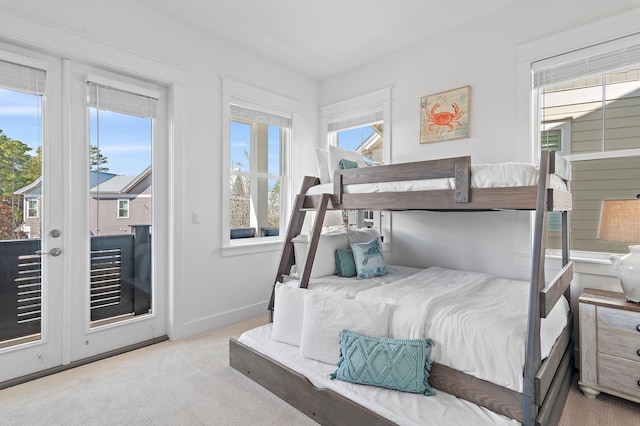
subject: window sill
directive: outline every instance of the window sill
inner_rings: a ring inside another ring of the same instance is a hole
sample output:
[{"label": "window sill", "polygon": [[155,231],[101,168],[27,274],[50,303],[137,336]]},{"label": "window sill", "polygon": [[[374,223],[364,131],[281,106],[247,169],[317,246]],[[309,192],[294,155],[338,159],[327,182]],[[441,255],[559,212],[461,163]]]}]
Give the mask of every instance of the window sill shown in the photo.
[{"label": "window sill", "polygon": [[279,238],[260,238],[255,241],[247,242],[223,242],[223,244],[221,252],[223,257],[231,256],[244,255],[274,251],[281,251],[283,240]]},{"label": "window sill", "polygon": [[[575,270],[578,273],[606,276],[617,277],[618,275],[616,271],[615,266],[609,258],[615,254],[573,251],[570,255],[570,260],[574,262]],[[552,261],[555,267],[557,263],[558,270],[560,268],[561,256],[560,250],[548,250],[546,254],[546,258]]]}]

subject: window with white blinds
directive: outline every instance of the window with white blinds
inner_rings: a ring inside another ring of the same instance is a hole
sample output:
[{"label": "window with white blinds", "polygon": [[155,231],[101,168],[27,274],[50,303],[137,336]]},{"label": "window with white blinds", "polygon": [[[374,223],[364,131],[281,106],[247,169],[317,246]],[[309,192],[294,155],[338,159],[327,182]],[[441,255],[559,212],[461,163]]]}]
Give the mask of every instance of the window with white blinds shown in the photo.
[{"label": "window with white blinds", "polygon": [[147,95],[128,91],[91,81],[87,81],[87,85],[88,107],[95,108],[101,110],[106,110],[129,115],[146,118],[156,118],[157,112],[157,103],[158,99]]},{"label": "window with white blinds", "polygon": [[38,95],[44,95],[46,90],[46,74],[44,70],[25,65],[4,61],[0,61],[0,87],[21,92]]},{"label": "window with white blinds", "polygon": [[275,107],[264,105],[231,96],[229,108],[229,195],[227,203],[229,211],[228,219],[229,239],[235,245],[241,245],[262,238],[280,239],[282,215],[285,210],[283,192],[289,171],[288,162],[286,158],[293,121],[293,114]]},{"label": "window with white blinds", "polygon": [[[571,214],[571,250],[594,252],[627,252],[627,242],[614,242],[596,239],[602,199],[633,199],[640,191],[640,44],[621,45],[619,39],[614,47],[606,51],[606,44],[556,57],[551,60],[532,64],[533,74],[533,92],[538,104],[539,146],[543,149],[551,149],[563,152],[573,165],[571,188],[573,199],[573,210]],[[551,232],[549,241],[559,245],[558,236]]]}]

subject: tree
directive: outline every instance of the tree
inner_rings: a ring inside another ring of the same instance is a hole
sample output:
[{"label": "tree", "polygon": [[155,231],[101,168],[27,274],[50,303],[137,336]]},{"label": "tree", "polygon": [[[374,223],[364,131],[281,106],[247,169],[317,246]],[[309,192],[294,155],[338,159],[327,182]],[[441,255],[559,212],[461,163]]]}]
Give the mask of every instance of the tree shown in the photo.
[{"label": "tree", "polygon": [[104,172],[109,171],[109,167],[104,167],[101,165],[108,164],[108,159],[101,152],[99,147],[90,144],[89,150],[90,158],[90,166],[91,170],[99,171],[100,172]]},{"label": "tree", "polygon": [[[27,152],[31,150],[29,146],[19,141],[9,138],[0,128],[0,194],[3,202],[9,206],[11,221],[11,229],[15,229],[22,218],[22,207],[20,197],[14,195],[15,191],[30,183],[25,175],[26,166],[32,157]],[[13,238],[13,235],[9,236],[5,234],[4,238]]]},{"label": "tree", "polygon": [[28,184],[33,182],[41,176],[42,172],[42,150],[40,146],[36,150],[36,156],[31,156],[25,165],[24,172],[24,177]]}]

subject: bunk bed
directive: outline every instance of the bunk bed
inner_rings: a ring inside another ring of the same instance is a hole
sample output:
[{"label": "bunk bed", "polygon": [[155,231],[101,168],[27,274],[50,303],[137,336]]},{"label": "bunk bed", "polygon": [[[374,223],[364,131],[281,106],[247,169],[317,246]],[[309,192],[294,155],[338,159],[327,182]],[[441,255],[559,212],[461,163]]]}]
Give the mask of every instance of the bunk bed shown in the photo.
[{"label": "bunk bed", "polygon": [[[431,367],[429,382],[435,389],[460,398],[526,425],[551,425],[558,424],[570,386],[573,370],[572,318],[569,312],[564,326],[546,357],[541,352],[541,324],[561,299],[570,300],[570,285],[573,274],[573,265],[569,260],[568,237],[568,213],[571,209],[571,193],[557,186],[553,179],[566,183],[570,177],[559,156],[550,151],[542,151],[534,184],[487,187],[473,187],[472,180],[473,167],[470,156],[367,168],[335,170],[331,191],[319,189],[319,178],[306,177],[294,205],[268,310],[273,313],[276,284],[288,278],[295,260],[292,240],[301,232],[306,211],[315,211],[316,215],[310,235],[307,260],[297,277],[300,289],[308,287],[326,210],[380,210],[483,211],[522,210],[535,212],[531,271],[528,286],[528,304],[522,385],[519,390],[508,388],[440,364],[436,358]],[[321,424],[396,424],[369,408],[325,387],[318,387],[302,374],[236,339],[230,339],[230,365],[282,398]],[[550,211],[560,212],[562,229],[562,267],[559,273],[547,281],[545,274],[546,224]],[[415,182],[423,180],[437,183],[425,189],[421,186],[412,186],[412,190],[388,191],[383,184],[387,182]],[[371,183],[380,192],[371,192]]]}]

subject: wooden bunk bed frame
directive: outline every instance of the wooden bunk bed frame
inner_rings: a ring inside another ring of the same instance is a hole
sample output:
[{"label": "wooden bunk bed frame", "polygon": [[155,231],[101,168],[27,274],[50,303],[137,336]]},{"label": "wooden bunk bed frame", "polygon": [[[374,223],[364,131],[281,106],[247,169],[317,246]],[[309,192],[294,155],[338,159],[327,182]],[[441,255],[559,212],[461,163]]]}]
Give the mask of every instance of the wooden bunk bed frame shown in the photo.
[{"label": "wooden bunk bed frame", "polygon": [[[571,384],[573,369],[572,314],[568,319],[567,325],[545,360],[541,360],[540,337],[541,318],[545,318],[563,294],[570,301],[570,285],[573,275],[573,263],[569,261],[568,215],[571,208],[571,193],[550,189],[550,177],[555,171],[555,152],[541,151],[538,186],[470,189],[470,156],[360,169],[339,170],[334,173],[334,194],[305,195],[309,188],[320,183],[317,178],[305,177],[300,193],[296,198],[283,249],[280,264],[274,284],[288,275],[294,262],[293,238],[301,232],[306,210],[317,212],[311,233],[307,259],[314,259],[326,209],[379,210],[487,211],[496,210],[535,210],[532,265],[531,270],[523,391],[516,392],[433,362],[429,381],[432,386],[519,421],[525,425],[558,425]],[[390,421],[330,390],[316,388],[305,377],[231,338],[229,352],[230,365],[321,424],[393,424]],[[438,178],[455,178],[455,190],[344,194],[343,186],[350,184]],[[549,211],[562,212],[562,270],[545,285],[546,219]],[[313,262],[308,260],[299,278],[301,288],[307,288]],[[268,309],[273,313],[274,295],[273,291]]]}]

